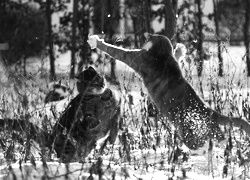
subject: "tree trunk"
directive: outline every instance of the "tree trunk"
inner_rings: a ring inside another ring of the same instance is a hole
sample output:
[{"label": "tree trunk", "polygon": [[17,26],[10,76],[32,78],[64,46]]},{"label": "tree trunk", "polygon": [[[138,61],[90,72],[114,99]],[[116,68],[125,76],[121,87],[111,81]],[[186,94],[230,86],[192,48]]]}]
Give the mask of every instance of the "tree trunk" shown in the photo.
[{"label": "tree trunk", "polygon": [[[104,33],[106,33],[106,37],[108,41],[112,41],[112,37],[114,36],[115,32],[115,30],[113,26],[112,25],[114,22],[115,24],[113,17],[114,19],[115,13],[113,11],[112,2],[111,0],[107,0],[106,3],[107,3],[106,6],[106,12],[108,12],[111,16],[113,18],[109,18],[108,21],[104,21],[106,22],[106,26],[110,26],[108,28],[104,28],[108,31],[106,32]],[[116,74],[115,75],[116,62],[114,58],[111,58],[110,61],[110,77],[112,82],[116,82],[117,81]]]},{"label": "tree trunk", "polygon": [[204,58],[203,53],[203,35],[202,31],[203,29],[202,20],[202,16],[203,14],[201,8],[201,2],[200,0],[196,0],[196,2],[198,9],[197,17],[198,19],[198,38],[199,38],[197,42],[198,43],[197,52],[198,50],[199,59],[198,57],[197,68],[198,76],[200,77],[202,75],[203,65],[203,56]]},{"label": "tree trunk", "polygon": [[137,35],[138,38],[137,40],[138,42],[140,48],[144,43],[145,42],[144,35],[145,32],[151,32],[150,18],[151,10],[151,1],[149,0],[140,0],[134,4],[135,7],[139,7],[136,10],[137,18],[135,23],[136,23],[137,28],[135,33],[139,35]]},{"label": "tree trunk", "polygon": [[172,0],[172,6],[175,17],[175,24],[176,22],[177,17],[176,19],[176,17],[178,5],[178,0]]},{"label": "tree trunk", "polygon": [[[82,18],[82,23],[79,23],[79,30],[81,34],[82,38],[82,44],[80,48],[80,57],[81,59],[78,66],[78,70],[80,73],[83,69],[83,65],[88,63],[90,55],[90,48],[87,42],[88,38],[89,31],[89,0],[83,0],[81,1],[82,7],[82,15],[81,20]],[[84,7],[88,6],[87,8]]]},{"label": "tree trunk", "polygon": [[51,0],[46,0],[46,14],[47,18],[48,32],[48,37],[49,49],[50,65],[50,80],[52,80],[52,81],[56,79],[55,70],[55,60],[53,46],[52,30],[51,15],[52,15],[51,8]]},{"label": "tree trunk", "polygon": [[137,18],[138,20],[137,16],[132,16],[133,25],[134,35],[134,39],[135,47],[138,48],[139,46],[138,38],[139,40],[138,36],[138,32],[137,34],[139,27],[138,29],[138,25],[137,20],[138,22]]},{"label": "tree trunk", "polygon": [[146,32],[146,27],[145,20],[146,22],[145,15],[145,11],[144,0],[139,0],[138,2],[138,6],[137,6],[138,8],[137,15],[139,18],[137,20],[138,25],[137,28],[138,26],[137,34],[138,32],[138,37],[139,47],[141,47],[144,43],[144,32]]},{"label": "tree trunk", "polygon": [[151,32],[151,0],[145,0],[146,1],[143,1],[144,5],[145,21],[146,19],[145,23],[146,21],[146,32],[152,33]]},{"label": "tree trunk", "polygon": [[221,53],[221,41],[219,33],[219,29],[218,14],[218,0],[213,0],[214,10],[214,14],[215,28],[217,40],[218,56],[219,63],[218,76],[222,77],[223,75],[223,59]]},{"label": "tree trunk", "polygon": [[125,0],[121,0],[119,1],[120,5],[119,3],[120,7],[120,18],[119,23],[120,29],[119,27],[120,31],[120,34],[124,39],[125,35],[125,13],[124,15],[125,11]]},{"label": "tree trunk", "polygon": [[244,33],[244,40],[246,51],[246,56],[247,72],[247,76],[250,77],[250,57],[249,52],[250,54],[249,47],[249,18],[250,4],[249,0],[244,1],[246,2],[245,9],[245,18],[244,31],[243,29]]},{"label": "tree trunk", "polygon": [[75,61],[76,45],[76,27],[77,21],[78,5],[78,0],[74,0],[73,3],[73,10],[72,27],[72,40],[71,57],[71,65],[70,74],[70,78],[74,78],[75,74],[75,65],[76,59]]},{"label": "tree trunk", "polygon": [[165,0],[165,33],[166,31],[165,35],[172,41],[176,32],[176,17],[171,0]]}]

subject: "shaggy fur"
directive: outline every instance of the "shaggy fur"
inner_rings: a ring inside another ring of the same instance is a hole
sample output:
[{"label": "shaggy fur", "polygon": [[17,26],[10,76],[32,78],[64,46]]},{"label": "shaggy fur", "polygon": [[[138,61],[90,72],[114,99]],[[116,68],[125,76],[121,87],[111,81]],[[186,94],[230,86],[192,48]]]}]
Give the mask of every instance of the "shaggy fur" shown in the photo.
[{"label": "shaggy fur", "polygon": [[[69,104],[65,111],[59,120],[54,128],[53,137],[56,137],[55,144],[55,149],[57,153],[58,157],[64,157],[62,158],[68,160],[74,157],[86,157],[95,146],[97,141],[101,138],[105,137],[109,133],[109,138],[110,143],[114,143],[118,132],[118,122],[120,114],[120,111],[117,99],[116,100],[111,90],[107,89],[104,93],[100,95],[90,96],[83,96],[80,94],[73,99]],[[90,112],[86,110],[87,106],[90,102],[94,103],[94,108],[94,112]],[[73,148],[80,147],[78,152]],[[68,138],[67,140],[67,135],[73,139]],[[73,142],[76,141],[76,143]]]},{"label": "shaggy fur", "polygon": [[26,120],[16,119],[0,119],[0,129],[8,133],[16,132],[23,135],[27,135],[29,139],[32,139],[39,143],[42,147],[47,147],[56,151],[57,155],[63,162],[78,161],[86,157],[95,146],[97,141],[102,138],[108,136],[104,143],[104,146],[108,141],[113,144],[115,142],[118,132],[118,126],[120,115],[120,107],[119,100],[109,88],[105,88],[105,82],[102,76],[101,76],[91,67],[79,74],[77,87],[78,85],[79,94],[73,99],[71,101],[53,128],[51,133],[45,131],[34,124]]},{"label": "shaggy fur", "polygon": [[147,42],[145,44],[142,49],[138,49],[130,50],[114,46],[104,42],[102,39],[95,35],[89,37],[89,43],[92,48],[96,47],[105,52],[114,58],[123,62],[135,70],[143,79],[145,85],[151,97],[160,111],[164,114],[167,119],[174,123],[180,134],[185,144],[191,149],[196,149],[199,147],[203,146],[207,139],[215,137],[219,140],[223,139],[223,135],[220,130],[219,125],[223,125],[225,124],[240,127],[250,136],[250,123],[243,119],[227,117],[213,110],[209,107],[205,105],[189,83],[184,79],[179,66],[173,54],[173,48],[171,42],[167,37],[158,34],[153,35],[146,33]]}]

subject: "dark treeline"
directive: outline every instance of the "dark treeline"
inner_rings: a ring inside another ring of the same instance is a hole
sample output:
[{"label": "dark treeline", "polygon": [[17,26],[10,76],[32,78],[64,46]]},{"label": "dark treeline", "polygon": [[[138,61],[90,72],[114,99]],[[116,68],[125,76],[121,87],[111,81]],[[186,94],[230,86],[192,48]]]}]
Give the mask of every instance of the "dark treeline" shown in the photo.
[{"label": "dark treeline", "polygon": [[[50,80],[56,79],[56,68],[54,62],[57,57],[55,55],[55,48],[61,53],[71,50],[71,64],[70,77],[74,77],[75,73],[82,70],[83,67],[90,62],[90,57],[91,51],[87,43],[88,34],[98,34],[108,42],[117,45],[121,45],[127,47],[136,47],[140,48],[144,42],[143,33],[146,32],[163,34],[169,37],[169,34],[174,34],[172,39],[173,45],[180,42],[185,44],[188,48],[188,52],[197,66],[198,75],[202,75],[203,61],[210,59],[206,49],[202,44],[207,41],[212,41],[218,43],[218,75],[223,77],[223,60],[221,54],[221,44],[226,41],[232,44],[244,44],[246,48],[246,62],[250,65],[249,54],[249,2],[241,0],[213,0],[213,8],[209,14],[204,14],[208,0],[141,0],[136,1],[132,0],[34,0],[32,1],[0,0],[0,44],[8,44],[8,49],[0,49],[3,58],[8,65],[15,64],[19,64],[22,68],[25,76],[26,61],[27,57],[44,55],[49,57],[50,61]],[[161,24],[162,28],[160,29],[153,25],[156,23]],[[76,55],[79,55],[80,62],[77,65]],[[112,70],[115,66],[115,61],[111,60]],[[248,70],[248,77],[250,74],[250,66],[247,66]],[[56,16],[59,23],[55,23]]]}]

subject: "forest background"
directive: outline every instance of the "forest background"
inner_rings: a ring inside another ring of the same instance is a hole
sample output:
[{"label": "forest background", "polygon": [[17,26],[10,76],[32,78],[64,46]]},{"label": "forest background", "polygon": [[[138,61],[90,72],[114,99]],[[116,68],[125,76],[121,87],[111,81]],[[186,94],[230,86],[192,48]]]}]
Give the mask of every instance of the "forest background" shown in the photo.
[{"label": "forest background", "polygon": [[[107,42],[127,48],[140,48],[145,41],[143,36],[144,32],[163,34],[171,38],[174,47],[179,43],[184,44],[187,49],[185,57],[178,62],[186,78],[194,87],[197,92],[207,103],[218,111],[228,115],[239,115],[249,119],[250,109],[248,92],[250,71],[249,40],[250,24],[249,26],[250,0],[127,0],[0,0],[0,54],[1,64],[0,68],[1,96],[1,117],[32,117],[37,124],[41,123],[38,119],[45,121],[53,119],[66,107],[64,103],[60,109],[53,110],[54,106],[43,106],[43,99],[49,83],[62,80],[72,88],[74,83],[73,79],[77,73],[90,64],[100,71],[104,71],[109,84],[113,86],[122,85],[124,106],[122,118],[125,119],[121,133],[126,141],[119,139],[115,147],[105,149],[108,153],[106,161],[121,165],[119,173],[121,177],[133,179],[143,174],[143,179],[154,177],[182,178],[189,177],[196,179],[205,178],[193,173],[204,174],[210,177],[235,177],[239,179],[249,179],[249,145],[247,136],[242,137],[237,133],[232,144],[230,157],[224,153],[228,151],[228,146],[220,147],[216,152],[213,161],[207,158],[200,160],[201,156],[192,156],[187,165],[175,161],[170,150],[176,146],[171,142],[171,131],[158,131],[152,122],[144,121],[145,117],[152,116],[146,107],[147,100],[141,80],[134,72],[118,62],[96,50],[91,50],[87,43],[88,35],[97,34]],[[1,165],[1,171],[4,176],[11,177],[20,173],[20,177],[31,176],[27,171],[25,175],[19,165],[26,161],[31,162],[33,169],[37,174],[39,164],[36,160],[41,160],[38,155],[40,151],[30,152],[26,145],[20,147],[19,142],[12,143],[11,138],[1,139],[6,146],[2,152]],[[66,166],[61,173],[57,174],[59,165],[50,164],[50,177],[67,177],[71,175],[75,177],[86,177],[81,173],[91,166],[84,167],[80,164],[72,164],[73,170]],[[158,141],[163,146],[168,144],[167,150],[155,153],[155,145]],[[40,175],[44,177],[46,166],[43,160]],[[106,177],[112,177],[116,171],[112,170]],[[135,166],[142,170],[140,173],[134,172]],[[10,163],[20,163],[16,167]],[[134,169],[129,174],[128,169]],[[38,118],[34,118],[35,111]],[[10,87],[10,82],[15,84]],[[152,171],[147,169],[153,167]],[[14,172],[10,167],[15,168]],[[52,115],[48,116],[49,111]],[[142,159],[146,162],[141,163]]]}]

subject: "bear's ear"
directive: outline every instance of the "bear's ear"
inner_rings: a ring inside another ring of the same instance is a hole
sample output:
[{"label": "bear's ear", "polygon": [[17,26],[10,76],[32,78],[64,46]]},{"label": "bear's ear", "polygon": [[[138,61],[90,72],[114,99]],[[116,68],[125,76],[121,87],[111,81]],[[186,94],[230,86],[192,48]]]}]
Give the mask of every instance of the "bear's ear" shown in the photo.
[{"label": "bear's ear", "polygon": [[147,42],[148,41],[149,41],[153,35],[147,32],[146,33],[145,31],[144,36]]}]

